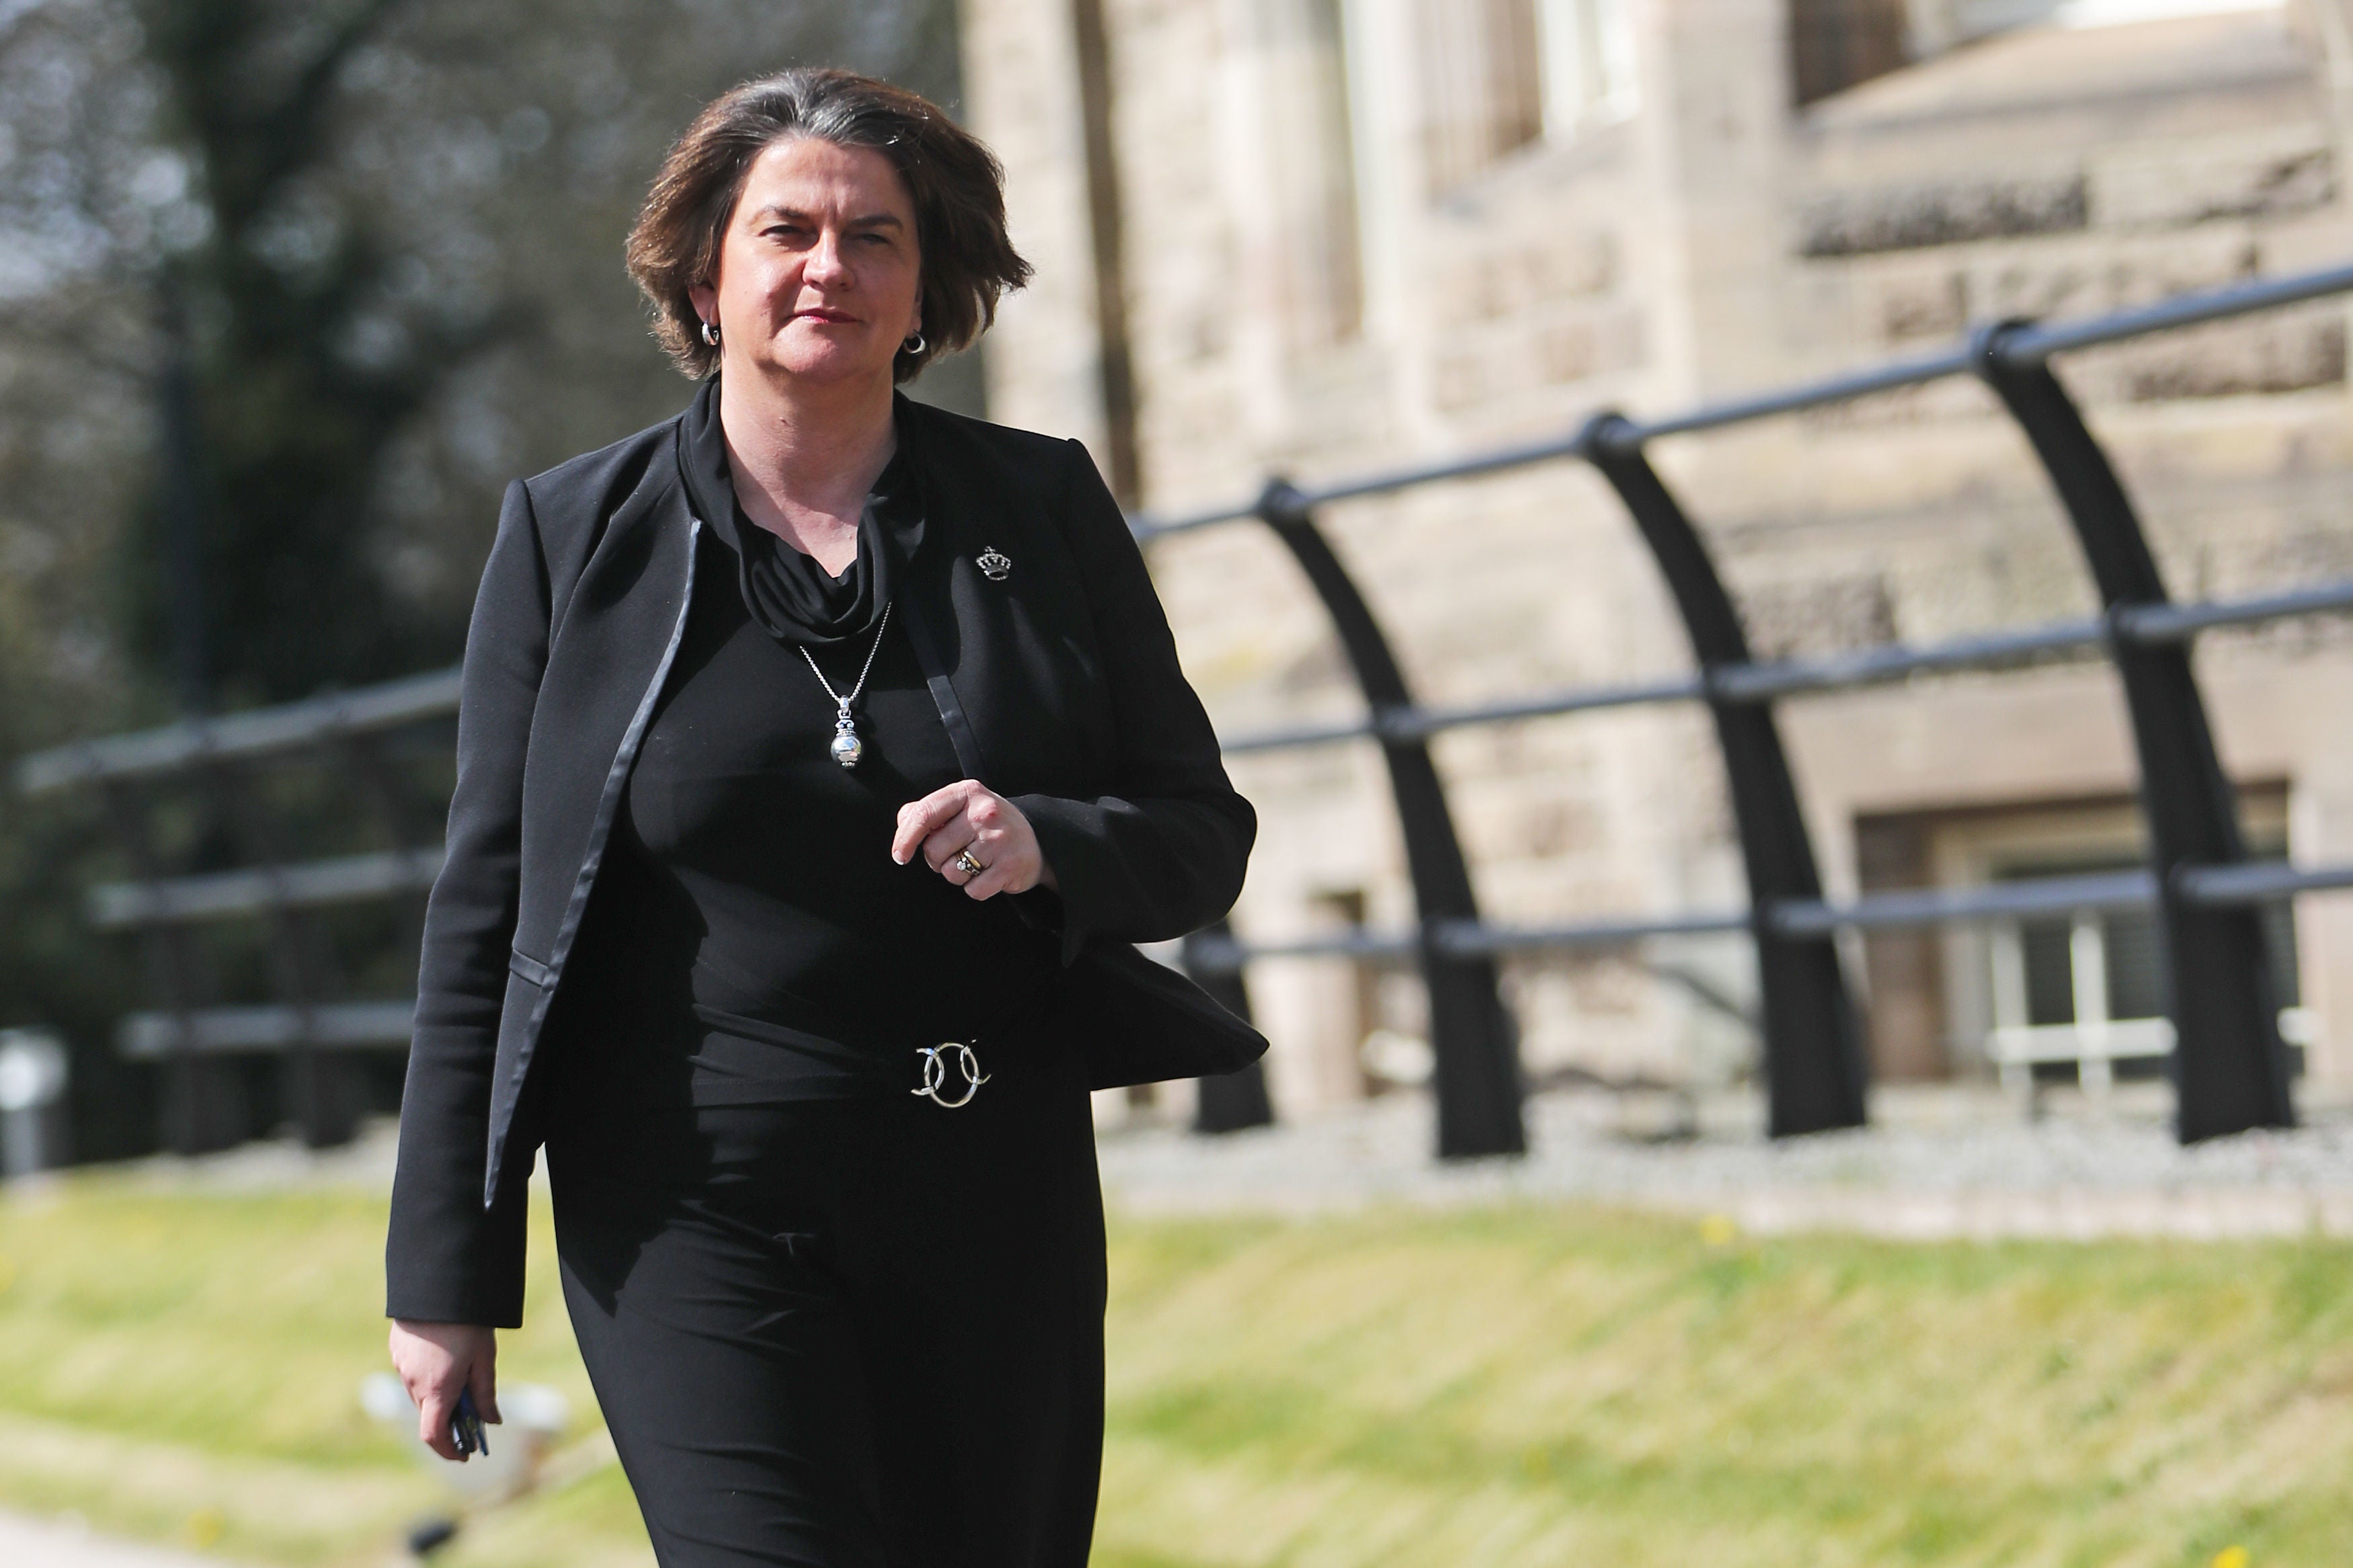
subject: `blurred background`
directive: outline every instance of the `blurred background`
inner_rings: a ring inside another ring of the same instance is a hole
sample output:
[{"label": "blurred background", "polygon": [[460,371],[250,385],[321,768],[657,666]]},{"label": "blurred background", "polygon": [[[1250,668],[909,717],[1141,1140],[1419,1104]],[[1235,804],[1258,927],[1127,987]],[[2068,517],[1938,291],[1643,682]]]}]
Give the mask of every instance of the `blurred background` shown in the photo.
[{"label": "blurred background", "polygon": [[[686,388],[655,350],[616,249],[659,154],[701,103],[764,64],[848,60],[954,100],[958,78],[953,5],[480,7],[401,2],[372,5],[21,5],[0,20],[0,246],[6,563],[0,571],[0,744],[18,757],[61,741],[311,697],[453,665],[504,484],[674,413]],[[138,870],[97,789],[9,800],[0,837],[0,1017],[60,1030],[74,1058],[70,1146],[86,1159],[156,1148],[164,1112],[151,1070],[123,1071],[114,1038],[124,1002],[148,979],[136,941],[90,941],[88,888]],[[278,789],[242,828],[225,801],[142,800],[164,865],[195,873],[253,861],[259,831],[283,858],[318,856],[354,831],[340,780],[206,780],[215,797]],[[343,992],[399,997],[414,981],[396,919],[340,910],[363,929],[303,934]],[[196,932],[208,1001],[232,1003],[268,994],[269,936],[235,922]],[[391,760],[384,788],[414,786],[426,841],[438,841],[447,734]],[[224,1141],[276,1126],[276,1105],[220,1108],[197,1140]],[[976,364],[944,370],[950,398],[977,402]]]},{"label": "blurred background", "polygon": [[[501,1363],[546,1393],[515,1469],[456,1489],[407,1453],[381,1387],[376,1252],[418,921],[447,805],[455,684],[472,589],[505,483],[675,413],[689,394],[655,347],[619,258],[634,206],[669,140],[719,90],[804,62],[849,65],[948,105],[1005,163],[1015,241],[1038,268],[980,351],[938,363],[913,390],[960,411],[1086,440],[1138,531],[1262,837],[1231,926],[1167,954],[1231,989],[1274,1041],[1262,1072],[1098,1097],[1113,1199],[1112,1419],[1100,1558],[1135,1568],[1179,1563],[2317,1563],[2353,1561],[2353,5],[2346,0],[0,0],[0,1556],[97,1563],[114,1537],[246,1563],[641,1563],[649,1559],[553,1294],[542,1215],[531,1323]],[[2237,1101],[2176,1092],[2176,1022],[2209,931],[2151,895],[2179,858],[2144,808],[2149,721],[2126,702],[2116,660],[2140,657],[1997,386],[1967,374],[1903,377],[1785,416],[1661,432],[1645,449],[1731,616],[1709,665],[1768,667],[1778,702],[1746,764],[1786,797],[1762,817],[1727,773],[1689,574],[1563,441],[1599,410],[1651,420],[1892,363],[1948,357],[1970,330],[2034,317],[2066,323],[2329,274],[2263,307],[2063,353],[2054,363],[2134,506],[2149,563],[2172,599],[2217,607],[2194,653],[2199,726],[2180,821],[2220,815],[2269,888],[2214,929],[2238,956]],[[1321,498],[1366,475],[1546,445],[1486,472]],[[1304,541],[1247,514],[1271,477],[1318,497]],[[1761,951],[1811,965],[1815,1010],[1767,994]],[[1468,715],[1373,743],[1367,700],[1400,712]]]}]

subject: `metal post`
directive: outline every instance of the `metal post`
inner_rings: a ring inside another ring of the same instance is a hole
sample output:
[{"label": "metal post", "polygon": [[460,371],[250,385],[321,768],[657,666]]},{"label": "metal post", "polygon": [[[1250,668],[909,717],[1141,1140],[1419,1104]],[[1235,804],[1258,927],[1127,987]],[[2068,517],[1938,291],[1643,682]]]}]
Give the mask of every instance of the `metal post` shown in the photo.
[{"label": "metal post", "polygon": [[1367,700],[1391,781],[1417,902],[1419,962],[1429,992],[1438,1115],[1438,1153],[1447,1158],[1525,1152],[1522,1084],[1514,1025],[1501,1001],[1496,967],[1492,956],[1448,952],[1438,941],[1441,924],[1479,919],[1472,886],[1441,784],[1423,738],[1383,726],[1383,717],[1413,705],[1404,677],[1369,606],[1314,523],[1300,491],[1277,479],[1264,490],[1254,510],[1292,552],[1330,615]]},{"label": "metal post", "polygon": [[[1196,1079],[1198,1095],[1194,1131],[1206,1134],[1216,1134],[1268,1125],[1275,1121],[1261,1060],[1236,1072]],[[1223,918],[1185,939],[1183,952],[1186,972],[1215,999],[1245,1021],[1252,1016],[1244,977],[1238,968],[1206,968],[1195,960],[1198,949],[1204,941],[1232,942],[1229,921]]]},{"label": "metal post", "polygon": [[[1746,868],[1758,965],[1769,1131],[1776,1137],[1860,1125],[1865,1121],[1865,1069],[1859,1026],[1831,934],[1783,935],[1767,918],[1772,906],[1786,900],[1820,900],[1820,881],[1769,703],[1728,701],[1710,679],[1710,704],[1723,755]],[[1679,610],[1704,675],[1750,661],[1745,632],[1704,544],[1680,504],[1650,464],[1630,422],[1613,413],[1589,421],[1580,438],[1580,450],[1618,492],[1653,554]]]},{"label": "metal post", "polygon": [[2221,769],[2185,645],[2139,640],[2123,631],[2127,611],[2168,602],[2162,580],[2127,493],[2076,406],[2044,360],[2009,356],[2004,342],[2028,326],[2012,321],[1984,329],[1973,342],[1976,368],[2022,428],[2059,494],[2098,589],[2113,634],[2108,644],[2124,689],[2137,752],[2176,1045],[2172,1068],[2177,1092],[2177,1133],[2184,1143],[2254,1128],[2294,1125],[2287,1052],[2279,1029],[2260,910],[2197,905],[2184,896],[2186,874],[2246,858],[2232,788]]}]

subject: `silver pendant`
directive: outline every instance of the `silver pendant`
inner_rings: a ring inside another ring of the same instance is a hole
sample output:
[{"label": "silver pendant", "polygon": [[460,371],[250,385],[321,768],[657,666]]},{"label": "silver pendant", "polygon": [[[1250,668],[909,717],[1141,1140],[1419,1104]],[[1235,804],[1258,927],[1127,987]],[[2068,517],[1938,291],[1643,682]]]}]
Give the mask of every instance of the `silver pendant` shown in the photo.
[{"label": "silver pendant", "polygon": [[991,545],[976,560],[976,563],[991,582],[1003,582],[1008,577],[1013,563]]},{"label": "silver pendant", "polygon": [[863,749],[862,742],[856,732],[847,701],[840,704],[836,731],[829,746],[831,757],[845,769],[854,768],[861,759]]}]

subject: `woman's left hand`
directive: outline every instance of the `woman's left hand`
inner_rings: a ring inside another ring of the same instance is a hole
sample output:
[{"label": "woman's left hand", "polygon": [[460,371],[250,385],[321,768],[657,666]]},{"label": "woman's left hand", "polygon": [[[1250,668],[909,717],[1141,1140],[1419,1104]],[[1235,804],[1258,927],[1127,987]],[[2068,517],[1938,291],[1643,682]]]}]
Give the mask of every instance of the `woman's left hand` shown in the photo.
[{"label": "woman's left hand", "polygon": [[[901,807],[892,850],[893,860],[905,865],[920,850],[927,865],[977,900],[1001,892],[1018,893],[1041,885],[1050,889],[1057,886],[1051,868],[1046,863],[1030,822],[1014,804],[974,781],[965,779]],[[967,852],[981,867],[969,873],[960,859]]]}]

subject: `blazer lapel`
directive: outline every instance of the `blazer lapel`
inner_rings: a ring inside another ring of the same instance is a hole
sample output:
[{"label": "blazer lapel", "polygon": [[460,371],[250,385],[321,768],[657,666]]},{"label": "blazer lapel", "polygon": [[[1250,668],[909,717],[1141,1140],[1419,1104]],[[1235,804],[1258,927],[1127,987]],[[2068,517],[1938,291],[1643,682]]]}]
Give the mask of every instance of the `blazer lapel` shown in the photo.
[{"label": "blazer lapel", "polygon": [[501,1021],[492,1095],[491,1167],[486,1185],[495,1192],[502,1149],[536,1045],[581,922],[624,787],[686,626],[701,524],[688,506],[674,464],[656,463],[642,495],[619,509],[582,573],[550,650],[533,718],[524,781],[522,868],[514,946],[518,955],[539,965],[535,1004],[519,1017],[511,1009]]},{"label": "blazer lapel", "polygon": [[[899,590],[902,616],[964,771],[1000,793],[1092,794],[1109,752],[1106,710],[1085,590],[1055,525],[1043,512],[1035,482],[923,405],[907,404],[906,423],[926,514],[922,556]],[[996,574],[980,563],[992,557]]]}]

